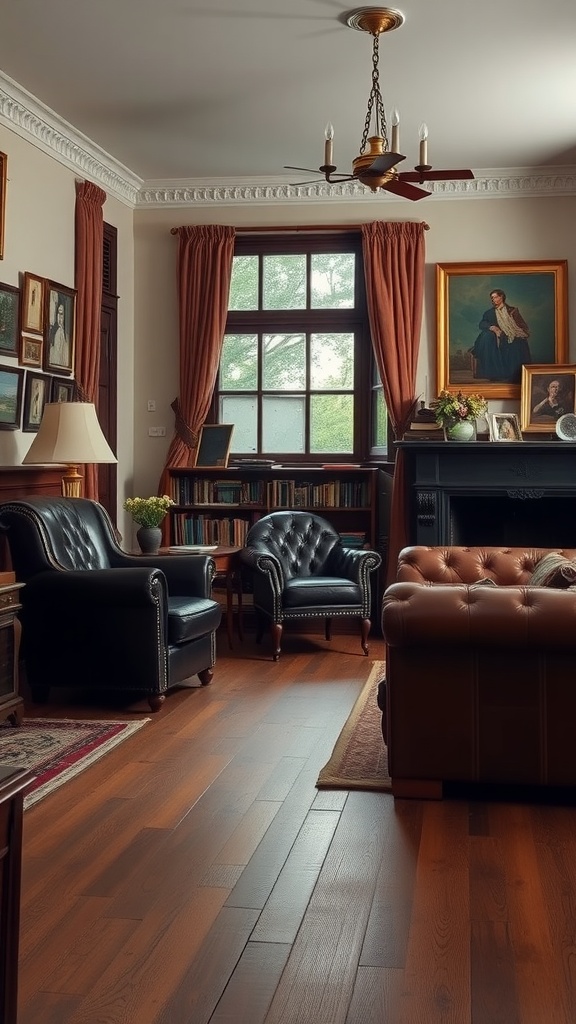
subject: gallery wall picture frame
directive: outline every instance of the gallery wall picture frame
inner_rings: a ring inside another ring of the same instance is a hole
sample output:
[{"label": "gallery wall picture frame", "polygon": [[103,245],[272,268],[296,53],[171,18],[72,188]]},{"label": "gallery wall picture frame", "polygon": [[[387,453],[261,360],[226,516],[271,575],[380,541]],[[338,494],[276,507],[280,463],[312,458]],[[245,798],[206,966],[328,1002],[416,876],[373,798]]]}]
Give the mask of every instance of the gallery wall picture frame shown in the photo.
[{"label": "gallery wall picture frame", "polygon": [[75,381],[67,378],[52,377],[51,382],[50,397],[49,401],[52,403],[69,402],[74,401],[76,390]]},{"label": "gallery wall picture frame", "polygon": [[5,217],[6,205],[7,179],[7,154],[0,152],[0,260],[4,258]]},{"label": "gallery wall picture frame", "polygon": [[19,338],[19,315],[20,293],[19,288],[8,284],[0,283],[0,353],[16,356],[18,352]]},{"label": "gallery wall picture frame", "polygon": [[49,401],[51,381],[49,376],[27,371],[25,381],[22,426],[23,432],[38,432],[45,404]]},{"label": "gallery wall picture frame", "polygon": [[46,281],[45,288],[44,339],[43,366],[46,371],[61,374],[72,374],[74,365],[76,321],[76,290],[52,281]]},{"label": "gallery wall picture frame", "polygon": [[21,419],[23,383],[25,371],[16,367],[5,365],[0,365],[0,430],[15,430],[19,428]]},{"label": "gallery wall picture frame", "polygon": [[234,424],[207,424],[202,427],[197,447],[195,451],[195,458],[194,465],[198,467],[211,468],[227,468],[232,435]]},{"label": "gallery wall picture frame", "polygon": [[437,390],[460,390],[464,393],[480,392],[488,399],[520,399],[522,365],[565,363],[568,353],[567,260],[545,260],[541,261],[518,261],[445,263],[436,265],[437,301]]},{"label": "gallery wall picture frame", "polygon": [[20,365],[25,366],[42,368],[43,336],[21,331],[18,359]]},{"label": "gallery wall picture frame", "polygon": [[518,415],[507,411],[491,415],[489,424],[490,434],[490,440],[498,442],[521,442],[523,439]]},{"label": "gallery wall picture frame", "polygon": [[44,279],[29,272],[24,272],[23,276],[22,291],[21,320],[21,331],[42,334],[44,326]]},{"label": "gallery wall picture frame", "polygon": [[556,422],[563,415],[576,412],[576,364],[531,364],[523,367],[521,391],[521,428],[524,432],[545,433],[555,433]]}]

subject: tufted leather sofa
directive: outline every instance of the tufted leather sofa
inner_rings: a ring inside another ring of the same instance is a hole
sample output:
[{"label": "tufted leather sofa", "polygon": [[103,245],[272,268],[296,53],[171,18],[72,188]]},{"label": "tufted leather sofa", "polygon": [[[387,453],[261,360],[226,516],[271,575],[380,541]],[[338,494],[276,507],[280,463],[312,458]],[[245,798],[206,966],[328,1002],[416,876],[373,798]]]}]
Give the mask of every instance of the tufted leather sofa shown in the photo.
[{"label": "tufted leather sofa", "polygon": [[215,633],[221,618],[221,609],[210,595],[215,566],[213,560],[204,556],[133,556],[120,549],[112,523],[102,506],[85,498],[33,497],[0,504],[0,526],[7,534],[13,566],[18,580],[26,584],[21,592],[23,653],[28,682],[35,700],[46,700],[51,686],[59,685],[84,690],[113,690],[147,696],[152,711],[158,711],[169,688],[197,673],[203,686],[212,680],[216,653]]},{"label": "tufted leather sofa", "polygon": [[343,547],[338,533],[326,519],[304,511],[276,511],[261,518],[249,529],[241,556],[242,564],[253,576],[254,606],[258,622],[257,640],[261,641],[265,622],[270,621],[274,648],[273,661],[279,660],[283,625],[285,621],[322,617],[325,621],[325,636],[329,641],[331,618],[354,617],[360,620],[362,650],[368,655],[368,637],[371,626],[371,599],[370,574],[381,565],[380,555],[373,551]]},{"label": "tufted leather sofa", "polygon": [[395,796],[441,797],[446,782],[472,782],[564,786],[576,785],[576,591],[528,586],[530,577],[539,560],[550,551],[559,551],[568,558],[576,559],[576,549],[534,549],[487,547],[436,547],[412,546],[400,552],[396,582],[387,588],[383,598],[382,623],[386,649],[386,678],[379,695]]}]

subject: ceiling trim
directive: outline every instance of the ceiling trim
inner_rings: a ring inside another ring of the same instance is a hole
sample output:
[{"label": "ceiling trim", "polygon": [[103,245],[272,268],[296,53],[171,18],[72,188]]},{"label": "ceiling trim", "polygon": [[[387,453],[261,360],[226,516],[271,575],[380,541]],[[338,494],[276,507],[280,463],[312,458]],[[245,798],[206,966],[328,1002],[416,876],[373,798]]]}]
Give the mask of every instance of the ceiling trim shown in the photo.
[{"label": "ceiling trim", "polygon": [[[0,71],[0,122],[69,168],[101,186],[106,192],[132,208],[190,207],[216,204],[230,206],[356,201],[375,202],[375,194],[355,180],[333,185],[321,180],[311,185],[288,184],[285,176],[268,178],[172,181],[144,181]],[[427,202],[445,199],[554,197],[576,195],[576,167],[557,168],[475,170],[474,180],[425,183],[431,194]],[[378,202],[399,201],[393,195],[378,193]]]}]

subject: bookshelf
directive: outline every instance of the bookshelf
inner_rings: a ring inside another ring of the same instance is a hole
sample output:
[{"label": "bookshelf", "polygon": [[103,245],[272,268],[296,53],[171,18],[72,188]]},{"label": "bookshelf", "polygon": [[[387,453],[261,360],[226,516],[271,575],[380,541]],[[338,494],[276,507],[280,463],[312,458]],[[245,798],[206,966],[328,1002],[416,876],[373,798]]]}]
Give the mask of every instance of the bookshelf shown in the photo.
[{"label": "bookshelf", "polygon": [[170,471],[170,495],[176,503],[169,511],[170,544],[214,544],[243,546],[249,527],[262,516],[274,510],[287,508],[313,511],[328,520],[341,535],[345,544],[352,546],[377,548],[377,467],[339,465],[320,467],[277,466],[272,468],[248,467],[175,469]]}]

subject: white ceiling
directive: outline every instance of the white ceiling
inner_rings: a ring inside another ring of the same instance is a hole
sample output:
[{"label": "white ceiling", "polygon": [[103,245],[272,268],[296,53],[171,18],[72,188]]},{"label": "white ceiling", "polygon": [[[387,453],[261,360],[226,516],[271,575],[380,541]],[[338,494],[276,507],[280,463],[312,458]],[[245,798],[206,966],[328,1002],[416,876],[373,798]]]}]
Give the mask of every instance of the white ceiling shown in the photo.
[{"label": "white ceiling", "polygon": [[[0,69],[144,181],[283,177],[294,182],[312,176],[283,171],[285,163],[315,168],[323,161],[323,129],[329,120],[335,127],[334,155],[339,171],[348,172],[359,151],[371,82],[372,38],[345,25],[346,3],[335,0],[105,0],[3,0],[0,28]],[[429,128],[429,160],[435,168],[510,169],[576,165],[576,2],[569,0],[483,0],[401,0],[404,25],[380,38],[380,82],[387,113],[397,106],[401,119],[401,151],[407,155],[402,171],[417,163],[418,126],[424,120]]]}]

